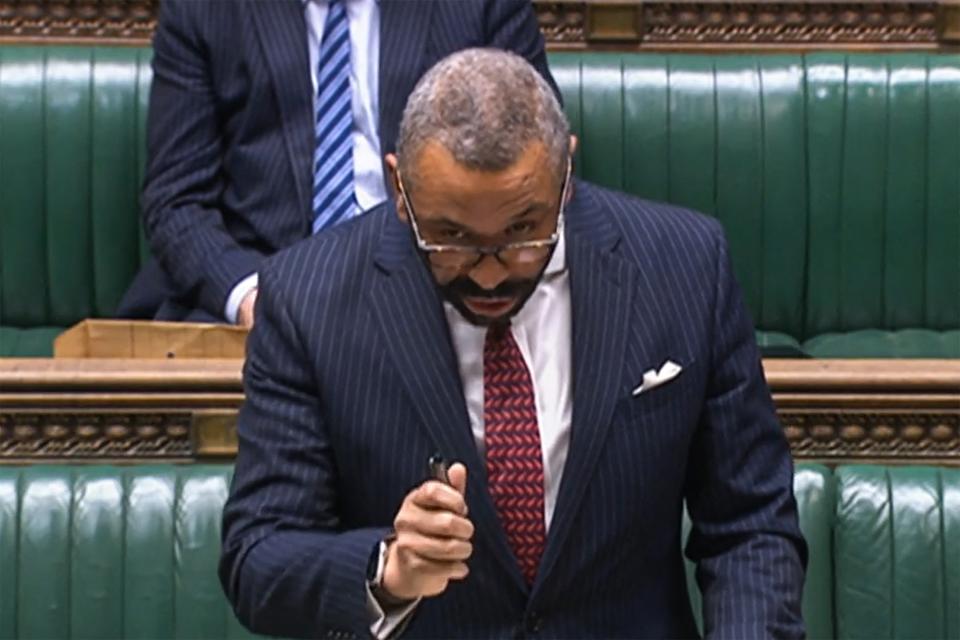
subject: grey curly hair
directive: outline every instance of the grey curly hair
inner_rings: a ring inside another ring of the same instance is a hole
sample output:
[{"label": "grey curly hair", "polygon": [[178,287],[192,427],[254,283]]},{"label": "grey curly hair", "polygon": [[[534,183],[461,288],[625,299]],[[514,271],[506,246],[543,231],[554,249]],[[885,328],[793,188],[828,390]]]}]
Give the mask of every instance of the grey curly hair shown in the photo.
[{"label": "grey curly hair", "polygon": [[437,142],[450,152],[458,163],[472,170],[495,171],[506,169],[514,163],[531,142],[537,141],[543,144],[554,166],[558,180],[562,180],[566,168],[570,131],[569,123],[551,86],[525,59],[513,53],[490,48],[473,48],[459,51],[441,60],[420,79],[407,101],[402,117],[397,145],[398,168],[406,184],[416,183],[416,160],[426,143]]}]

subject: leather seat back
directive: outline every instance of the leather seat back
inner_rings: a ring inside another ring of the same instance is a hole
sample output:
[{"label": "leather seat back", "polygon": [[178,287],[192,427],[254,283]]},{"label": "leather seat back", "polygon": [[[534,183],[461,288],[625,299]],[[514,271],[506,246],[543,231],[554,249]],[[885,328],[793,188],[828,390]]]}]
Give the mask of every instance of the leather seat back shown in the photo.
[{"label": "leather seat back", "polygon": [[204,638],[209,640],[252,637],[234,618],[217,578],[222,507],[227,498],[231,466],[54,467],[40,465],[26,468],[0,467],[0,638]]},{"label": "leather seat back", "polygon": [[145,120],[151,76],[149,64],[152,53],[148,48],[0,46],[0,327],[66,327],[88,316],[110,316],[147,251],[140,232],[139,197],[145,146]]},{"label": "leather seat back", "polygon": [[[960,108],[960,54],[781,54],[702,55],[580,52],[550,54],[550,63],[565,98],[565,107],[581,140],[576,167],[584,178],[633,193],[689,206],[719,217],[728,232],[734,266],[764,344],[781,342],[815,355],[960,356]],[[147,253],[140,230],[138,199],[145,157],[145,121],[151,77],[150,48],[10,45],[0,50],[0,354],[44,354],[57,330],[87,317],[109,316]],[[892,342],[889,330],[911,328],[901,333]]]},{"label": "leather seat back", "polygon": [[885,54],[709,55],[584,53],[552,53],[549,60],[580,143],[577,159],[578,172],[587,179],[648,198],[681,204],[718,217],[727,230],[735,270],[758,329],[788,334],[801,341],[820,334],[870,328],[888,330],[916,327],[940,330],[960,328],[960,107],[960,55],[901,53]]},{"label": "leather seat back", "polygon": [[807,185],[809,206],[807,283],[805,336],[867,328],[898,329],[917,327],[940,330],[960,328],[960,135],[960,55],[895,54],[891,55],[811,55],[806,58]]},{"label": "leather seat back", "polygon": [[[216,573],[220,546],[221,511],[229,491],[230,465],[100,467],[39,465],[28,467],[0,467],[0,638],[252,638],[237,622],[221,590]],[[811,551],[802,607],[810,638],[960,638],[960,469],[840,466],[834,473],[822,465],[797,466],[794,483],[802,529]],[[700,597],[688,562],[688,582],[695,611],[699,611]]]},{"label": "leather seat back", "polygon": [[837,636],[852,639],[917,638],[960,639],[960,470],[931,467],[864,467],[841,467],[836,473],[837,495],[834,557],[836,566],[835,591]]}]

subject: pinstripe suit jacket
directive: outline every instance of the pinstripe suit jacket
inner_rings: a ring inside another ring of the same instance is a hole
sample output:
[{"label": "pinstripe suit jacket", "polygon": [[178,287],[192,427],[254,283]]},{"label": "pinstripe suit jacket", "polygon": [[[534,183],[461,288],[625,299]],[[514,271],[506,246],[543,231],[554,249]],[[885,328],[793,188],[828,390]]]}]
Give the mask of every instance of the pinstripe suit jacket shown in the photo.
[{"label": "pinstripe suit jacket", "polygon": [[[143,194],[143,217],[152,252],[162,269],[148,265],[121,305],[121,316],[155,315],[163,299],[173,298],[157,315],[162,319],[179,319],[193,309],[205,309],[208,319],[220,318],[229,292],[242,278],[258,270],[263,258],[308,236],[312,217],[312,161],[315,142],[312,93],[303,0],[164,0],[154,42],[154,74],[148,123],[148,163]],[[383,153],[393,152],[403,107],[419,76],[445,55],[469,46],[493,46],[512,50],[527,58],[551,82],[539,29],[529,1],[519,0],[380,0],[381,34],[379,73],[380,137]]]},{"label": "pinstripe suit jacket", "polygon": [[[465,462],[469,472],[467,500],[476,530],[470,577],[420,604],[406,632],[412,637],[693,637],[697,633],[689,604],[681,555],[681,512],[685,498],[695,525],[686,553],[697,562],[707,634],[717,638],[801,637],[800,599],[806,555],[792,492],[792,462],[765,383],[750,322],[730,269],[724,237],[717,222],[688,211],[635,199],[578,182],[565,226],[573,312],[573,419],[569,454],[539,575],[531,590],[525,586],[485,488],[484,467],[474,445],[441,300],[403,225],[391,205],[279,254],[261,273],[261,293],[245,371],[246,402],[239,416],[240,448],[231,495],[225,510],[221,580],[242,621],[257,631],[299,637],[367,633],[365,570],[373,548],[385,534],[406,492],[425,478],[427,457],[434,451]],[[638,397],[630,395],[644,373],[671,358],[684,370],[672,381]]]}]

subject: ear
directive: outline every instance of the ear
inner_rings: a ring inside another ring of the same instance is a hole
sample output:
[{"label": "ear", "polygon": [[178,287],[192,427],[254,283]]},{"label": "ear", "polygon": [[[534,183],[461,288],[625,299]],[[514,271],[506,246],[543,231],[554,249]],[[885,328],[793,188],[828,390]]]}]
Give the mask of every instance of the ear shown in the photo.
[{"label": "ear", "polygon": [[569,148],[569,152],[570,156],[574,156],[577,150],[578,146],[578,139],[576,135],[572,134],[570,136]]},{"label": "ear", "polygon": [[400,178],[398,168],[398,159],[396,155],[392,153],[385,154],[384,162],[389,178],[387,182],[390,185],[395,202],[395,208],[400,219],[406,223],[408,219],[406,208],[400,193]]}]

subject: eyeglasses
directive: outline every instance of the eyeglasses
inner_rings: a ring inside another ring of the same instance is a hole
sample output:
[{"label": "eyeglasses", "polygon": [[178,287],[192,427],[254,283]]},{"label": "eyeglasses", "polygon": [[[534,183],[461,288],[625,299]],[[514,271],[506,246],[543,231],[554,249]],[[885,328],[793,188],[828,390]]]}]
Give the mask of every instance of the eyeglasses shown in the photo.
[{"label": "eyeglasses", "polygon": [[557,221],[555,230],[548,238],[515,242],[488,247],[430,243],[424,240],[420,231],[412,205],[399,177],[398,182],[399,190],[410,219],[416,242],[420,250],[424,252],[432,265],[441,269],[461,271],[471,269],[481,262],[485,256],[492,255],[503,265],[520,267],[534,264],[543,260],[557,243],[563,230],[564,208],[567,197],[572,164],[568,161],[557,214]]}]

